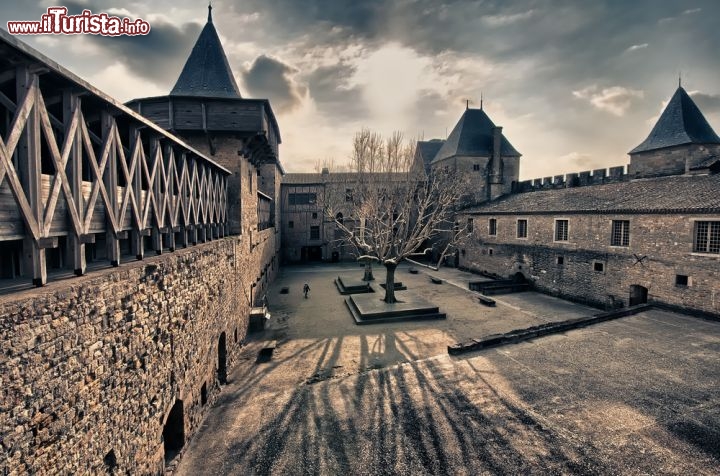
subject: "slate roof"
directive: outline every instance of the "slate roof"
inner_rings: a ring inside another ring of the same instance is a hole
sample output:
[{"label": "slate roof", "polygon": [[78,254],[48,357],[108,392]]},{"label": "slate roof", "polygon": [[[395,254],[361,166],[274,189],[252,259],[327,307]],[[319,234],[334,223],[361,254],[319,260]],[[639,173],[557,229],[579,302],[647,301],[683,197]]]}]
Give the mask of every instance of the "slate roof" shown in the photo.
[{"label": "slate roof", "polygon": [[686,144],[713,144],[720,143],[720,137],[716,134],[692,99],[682,87],[678,88],[647,138],[639,145],[628,153],[632,154]]},{"label": "slate roof", "polygon": [[212,20],[211,7],[209,5],[208,19],[195,44],[174,87],[170,93],[171,96],[195,96],[221,98],[241,98],[240,93]]},{"label": "slate roof", "polygon": [[660,177],[569,188],[544,190],[510,195],[478,207],[469,208],[465,212],[484,215],[499,214],[511,214],[515,215],[553,213],[637,213],[692,212],[720,212],[720,174],[716,175],[693,175]]},{"label": "slate roof", "polygon": [[[442,146],[433,160],[433,163],[455,156],[477,156],[488,157],[492,155],[493,149],[493,136],[492,132],[494,124],[482,109],[473,109],[467,108],[447,139]],[[503,135],[501,146],[501,156],[520,156],[520,155]]]},{"label": "slate roof", "polygon": [[417,152],[422,160],[426,171],[430,170],[429,166],[432,161],[444,143],[445,141],[438,139],[433,139],[429,141],[418,141],[417,146]]}]

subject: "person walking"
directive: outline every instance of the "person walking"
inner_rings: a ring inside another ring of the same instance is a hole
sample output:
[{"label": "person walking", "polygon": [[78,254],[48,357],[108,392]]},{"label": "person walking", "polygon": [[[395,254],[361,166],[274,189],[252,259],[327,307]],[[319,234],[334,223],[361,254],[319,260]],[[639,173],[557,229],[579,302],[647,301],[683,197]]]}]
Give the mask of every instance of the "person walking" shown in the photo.
[{"label": "person walking", "polygon": [[303,287],[304,298],[305,296],[306,300],[308,297],[308,293],[310,290],[309,284],[307,283],[305,283]]}]

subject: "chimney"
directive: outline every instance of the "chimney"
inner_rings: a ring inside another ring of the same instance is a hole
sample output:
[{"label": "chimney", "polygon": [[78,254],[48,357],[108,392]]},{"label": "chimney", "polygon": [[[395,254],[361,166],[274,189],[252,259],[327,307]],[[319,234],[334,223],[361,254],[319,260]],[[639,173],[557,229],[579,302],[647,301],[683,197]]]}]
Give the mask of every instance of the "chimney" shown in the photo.
[{"label": "chimney", "polygon": [[[500,161],[501,150],[502,138],[502,127],[497,126],[492,129],[493,135],[493,158],[498,164]],[[502,174],[502,170],[500,166],[498,173]]]},{"label": "chimney", "polygon": [[492,127],[492,136],[493,144],[492,155],[489,168],[489,197],[492,201],[503,194],[503,166],[501,157],[502,143],[502,127]]}]

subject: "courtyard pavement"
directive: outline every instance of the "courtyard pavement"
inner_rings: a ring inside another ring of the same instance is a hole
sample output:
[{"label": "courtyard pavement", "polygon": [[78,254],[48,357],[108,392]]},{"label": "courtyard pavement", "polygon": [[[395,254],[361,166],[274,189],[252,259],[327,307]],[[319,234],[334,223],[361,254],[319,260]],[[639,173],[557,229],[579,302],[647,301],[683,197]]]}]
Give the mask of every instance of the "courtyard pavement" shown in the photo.
[{"label": "courtyard pavement", "polygon": [[[451,269],[410,274],[404,266],[395,277],[447,313],[447,320],[356,326],[332,281],[338,275],[359,280],[363,269],[353,264],[284,267],[268,294],[272,317],[267,330],[249,339],[227,385],[178,465],[176,474],[551,474],[716,474],[720,463],[720,323],[656,310],[528,342],[452,357],[446,354],[448,344],[543,323],[594,314],[599,311],[536,293],[497,296],[495,309],[480,305],[466,282],[482,278]],[[270,362],[256,363],[257,354],[266,339],[277,339],[278,346]],[[311,286],[310,297],[304,300],[301,290],[305,281]],[[443,284],[432,284],[428,275],[443,278]],[[289,294],[279,294],[282,287],[289,287]],[[384,271],[375,272],[379,282]]]}]

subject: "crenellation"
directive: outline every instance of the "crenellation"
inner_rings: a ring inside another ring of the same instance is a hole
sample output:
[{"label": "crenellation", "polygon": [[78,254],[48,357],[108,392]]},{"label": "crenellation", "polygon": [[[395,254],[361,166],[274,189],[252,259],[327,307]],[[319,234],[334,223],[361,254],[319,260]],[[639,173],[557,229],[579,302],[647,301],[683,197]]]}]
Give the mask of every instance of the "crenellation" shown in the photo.
[{"label": "crenellation", "polygon": [[635,177],[625,173],[625,166],[618,166],[605,169],[596,169],[592,171],[585,171],[577,173],[568,173],[564,175],[557,175],[553,177],[545,177],[517,182],[513,189],[513,193],[520,193],[544,190],[551,188],[566,188],[597,185],[607,183],[621,181],[628,181]]},{"label": "crenellation", "polygon": [[579,174],[577,173],[569,173],[567,174],[566,175],[566,186],[569,187],[575,187],[580,185],[579,180]]},{"label": "crenellation", "polygon": [[615,178],[615,179],[624,177],[626,176],[625,167],[626,166],[616,166],[614,167],[610,167],[609,170],[608,176],[611,178]]}]

